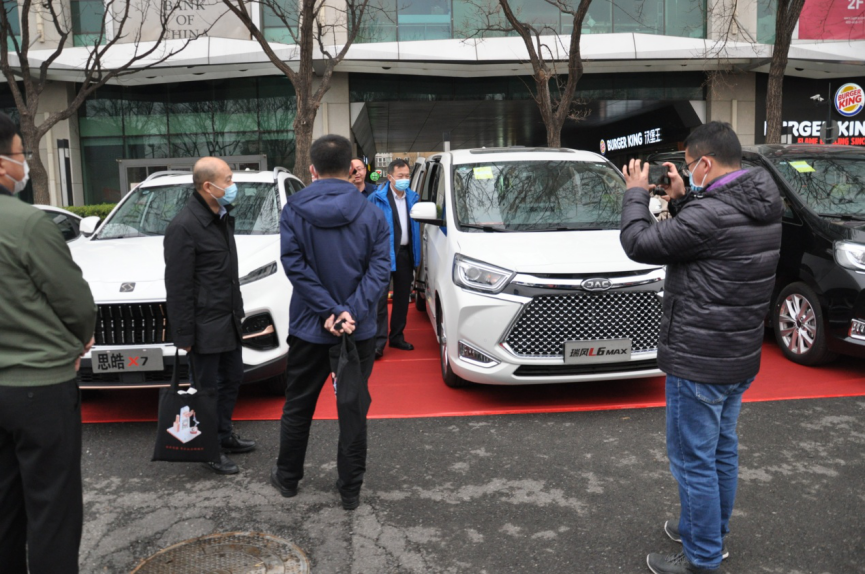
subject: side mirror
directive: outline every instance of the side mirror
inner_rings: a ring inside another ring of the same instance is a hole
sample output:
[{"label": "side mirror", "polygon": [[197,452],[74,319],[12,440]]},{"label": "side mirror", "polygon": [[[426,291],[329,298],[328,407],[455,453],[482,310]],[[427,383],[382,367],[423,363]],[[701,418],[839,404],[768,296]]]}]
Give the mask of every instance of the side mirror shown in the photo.
[{"label": "side mirror", "polygon": [[90,216],[81,220],[79,224],[79,229],[82,235],[86,237],[93,235],[97,228],[101,220],[99,216]]},{"label": "side mirror", "polygon": [[444,226],[445,224],[443,220],[439,217],[437,205],[432,202],[419,202],[414,205],[411,210],[410,215],[411,218],[420,223],[430,224],[438,226]]}]

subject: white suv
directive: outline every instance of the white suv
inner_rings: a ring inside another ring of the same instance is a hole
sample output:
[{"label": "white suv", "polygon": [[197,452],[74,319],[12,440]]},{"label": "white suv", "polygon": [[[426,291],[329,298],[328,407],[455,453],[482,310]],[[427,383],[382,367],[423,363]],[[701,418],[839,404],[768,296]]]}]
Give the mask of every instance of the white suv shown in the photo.
[{"label": "white suv", "polygon": [[[160,172],[152,175],[124,197],[97,230],[98,218],[87,218],[81,222],[82,234],[94,233],[73,250],[73,257],[89,284],[98,308],[94,348],[83,358],[78,378],[80,388],[119,388],[167,386],[171,379],[176,349],[172,343],[165,305],[163,238],[168,224],[185,205],[193,190],[191,173],[186,172]],[[302,182],[282,167],[271,171],[235,171],[233,179],[239,189],[233,212],[241,288],[245,311],[242,327],[243,341],[244,382],[268,381],[274,392],[284,391],[284,376],[287,354],[288,312],[292,289],[280,262],[279,217],[287,196],[303,188]],[[179,351],[181,380],[188,380],[188,369],[184,351]]]},{"label": "white suv", "polygon": [[601,155],[568,149],[486,148],[447,152],[428,158],[418,191],[422,200],[411,210],[411,217],[422,223],[422,260],[418,275],[418,308],[426,307],[439,340],[442,376],[447,386],[460,387],[470,382],[493,384],[537,384],[659,376],[656,358],[665,272],[662,267],[635,263],[624,254],[619,241],[620,212],[625,183],[619,171]]}]

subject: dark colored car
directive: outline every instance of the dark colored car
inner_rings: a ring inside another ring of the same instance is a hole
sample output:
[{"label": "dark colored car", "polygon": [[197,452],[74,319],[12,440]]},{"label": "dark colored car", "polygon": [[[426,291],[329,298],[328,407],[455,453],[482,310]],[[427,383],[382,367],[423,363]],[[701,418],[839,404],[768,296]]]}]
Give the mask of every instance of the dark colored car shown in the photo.
[{"label": "dark colored car", "polygon": [[[802,365],[815,365],[833,360],[839,354],[865,357],[865,149],[848,146],[820,145],[762,145],[743,148],[743,168],[762,166],[773,175],[784,199],[783,234],[781,252],[769,322],[778,344],[787,358]],[[653,155],[648,159],[655,164],[670,161],[680,167],[684,161],[683,152]]]}]

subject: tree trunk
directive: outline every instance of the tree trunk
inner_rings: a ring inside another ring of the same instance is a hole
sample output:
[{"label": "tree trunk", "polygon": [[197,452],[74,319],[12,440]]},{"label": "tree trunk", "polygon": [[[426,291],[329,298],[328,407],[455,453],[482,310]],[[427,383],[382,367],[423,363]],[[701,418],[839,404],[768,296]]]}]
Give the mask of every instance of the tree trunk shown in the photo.
[{"label": "tree trunk", "polygon": [[767,120],[766,143],[771,144],[781,144],[782,116],[782,91],[784,76],[788,60],[789,43],[779,42],[774,48],[768,81],[767,94]]},{"label": "tree trunk", "polygon": [[313,126],[316,113],[314,108],[307,106],[303,106],[303,110],[299,105],[294,125],[295,145],[295,162],[293,170],[293,174],[302,180],[305,186],[311,184],[311,175],[309,171],[309,166],[311,165],[310,152],[312,141]]},{"label": "tree trunk", "polygon": [[537,102],[546,130],[547,147],[553,148],[557,148],[561,147],[561,134],[562,124],[557,121],[557,114],[554,113],[549,83],[549,73],[543,69],[535,73],[535,77],[537,88]]},{"label": "tree trunk", "polygon": [[34,204],[51,204],[50,198],[48,172],[41,158],[39,150],[39,139],[36,134],[36,126],[29,122],[27,116],[21,114],[21,120],[20,131],[22,138],[24,149],[33,153],[32,157],[28,162],[30,169],[30,180],[32,184]]}]

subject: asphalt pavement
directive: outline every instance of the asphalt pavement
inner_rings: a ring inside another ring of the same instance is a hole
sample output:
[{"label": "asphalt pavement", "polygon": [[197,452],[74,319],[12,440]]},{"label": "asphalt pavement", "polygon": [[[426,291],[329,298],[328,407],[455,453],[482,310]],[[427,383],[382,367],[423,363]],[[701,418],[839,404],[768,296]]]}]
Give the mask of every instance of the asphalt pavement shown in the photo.
[{"label": "asphalt pavement", "polygon": [[[232,456],[241,466],[241,474],[222,478],[195,464],[150,463],[156,424],[133,423],[85,425],[84,432],[85,526],[81,552],[82,573],[129,572],[143,559],[172,544],[216,532],[257,531],[289,539],[305,551],[315,573],[588,573],[649,572],[644,562],[648,551],[677,552],[680,546],[666,538],[663,522],[678,516],[678,494],[665,455],[663,408],[576,413],[370,421],[368,468],[359,510],[343,511],[335,488],[337,421],[314,421],[307,457],[306,475],[297,497],[285,499],[267,482],[277,449],[279,422],[238,422],[236,428],[242,436],[258,440],[256,452]],[[865,397],[747,403],[740,418],[741,466],[739,494],[728,540],[731,555],[721,570],[726,573],[831,574],[865,572]]]}]

